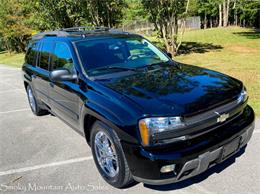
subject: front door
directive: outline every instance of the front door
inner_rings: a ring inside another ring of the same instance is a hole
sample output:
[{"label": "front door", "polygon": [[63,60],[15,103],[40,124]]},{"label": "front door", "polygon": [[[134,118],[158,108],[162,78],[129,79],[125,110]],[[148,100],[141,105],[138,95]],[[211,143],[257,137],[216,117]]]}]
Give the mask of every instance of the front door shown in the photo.
[{"label": "front door", "polygon": [[[76,80],[74,81],[68,81],[50,82],[50,97],[51,107],[55,114],[57,115],[66,122],[76,128],[80,127],[79,126],[79,111],[80,111],[78,91],[79,87]],[[66,43],[56,42],[54,52],[52,56],[52,65],[51,70],[59,69],[64,68],[68,69],[72,74],[76,74],[75,68],[73,63],[73,59],[69,48]]]}]

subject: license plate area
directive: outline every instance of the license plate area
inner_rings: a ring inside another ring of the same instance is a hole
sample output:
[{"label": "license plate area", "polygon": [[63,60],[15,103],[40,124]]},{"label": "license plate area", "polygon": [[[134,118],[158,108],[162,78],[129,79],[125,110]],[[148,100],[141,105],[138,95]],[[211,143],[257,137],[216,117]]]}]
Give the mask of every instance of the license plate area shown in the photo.
[{"label": "license plate area", "polygon": [[240,141],[241,137],[234,139],[233,141],[227,144],[223,147],[222,160],[224,160],[232,155],[238,150],[240,143]]}]

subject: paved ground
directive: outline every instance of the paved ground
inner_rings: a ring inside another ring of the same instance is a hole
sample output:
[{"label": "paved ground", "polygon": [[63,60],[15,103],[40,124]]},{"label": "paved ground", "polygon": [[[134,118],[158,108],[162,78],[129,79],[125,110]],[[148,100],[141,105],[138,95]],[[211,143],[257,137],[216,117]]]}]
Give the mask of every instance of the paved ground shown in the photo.
[{"label": "paved ground", "polygon": [[79,135],[55,117],[51,116],[36,117],[30,111],[23,86],[20,70],[0,65],[0,193],[51,193],[125,193],[158,193],[162,192],[167,193],[260,193],[260,120],[257,120],[257,126],[252,138],[245,152],[226,162],[213,168],[205,173],[189,180],[175,184],[164,186],[151,186],[140,184],[140,183],[128,189],[120,190],[114,188],[105,183],[99,174],[95,166],[92,158],[90,149],[85,142],[84,138]]}]

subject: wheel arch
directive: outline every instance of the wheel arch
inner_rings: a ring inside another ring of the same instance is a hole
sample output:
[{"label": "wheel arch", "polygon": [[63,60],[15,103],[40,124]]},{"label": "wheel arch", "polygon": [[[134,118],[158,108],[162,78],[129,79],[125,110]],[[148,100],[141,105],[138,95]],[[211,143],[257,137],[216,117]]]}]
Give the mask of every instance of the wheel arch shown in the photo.
[{"label": "wheel arch", "polygon": [[98,119],[95,117],[89,114],[85,114],[83,121],[83,128],[85,137],[88,144],[90,145],[90,138],[91,130],[93,125]]},{"label": "wheel arch", "polygon": [[29,84],[27,81],[24,81],[24,86],[26,91]]},{"label": "wheel arch", "polygon": [[96,121],[100,121],[109,128],[112,128],[116,133],[120,140],[128,140],[131,142],[135,142],[133,137],[128,134],[124,131],[124,124],[113,115],[110,114],[104,110],[103,110],[99,108],[91,107],[86,104],[83,104],[83,107],[81,113],[81,131],[84,132],[85,137],[88,144],[90,145],[90,140],[91,130],[93,125]]}]

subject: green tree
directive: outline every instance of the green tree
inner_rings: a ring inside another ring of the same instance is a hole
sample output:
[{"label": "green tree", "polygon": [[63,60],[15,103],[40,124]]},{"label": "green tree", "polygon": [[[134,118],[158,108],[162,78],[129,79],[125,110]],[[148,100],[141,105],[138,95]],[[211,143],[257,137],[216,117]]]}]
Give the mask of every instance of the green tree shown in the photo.
[{"label": "green tree", "polygon": [[86,7],[91,18],[91,23],[94,25],[98,26],[117,27],[121,22],[123,15],[122,10],[127,6],[124,0],[87,0],[87,7]]},{"label": "green tree", "polygon": [[[247,26],[254,26],[254,24],[257,18],[260,14],[259,15],[260,9],[260,0],[254,0],[250,1],[246,0],[237,0],[234,2],[235,4],[234,8],[235,12],[235,17],[237,16],[240,26],[246,27]],[[238,21],[237,22],[238,24]]]},{"label": "green tree", "polygon": [[133,23],[135,21],[144,21],[148,18],[147,17],[145,13],[144,8],[140,0],[127,0],[125,1],[127,6],[124,8],[123,13],[124,13],[122,23],[125,25]]},{"label": "green tree", "polygon": [[31,21],[34,26],[40,30],[63,28],[77,26],[88,25],[103,26],[112,27],[116,26],[121,22],[122,18],[122,10],[126,5],[124,0],[81,0],[77,1],[73,0],[36,0],[34,1],[26,0],[32,9],[33,10],[32,14]]},{"label": "green tree", "polygon": [[[164,41],[167,50],[174,55],[176,55],[181,44],[182,36],[184,32],[185,26],[185,16],[186,18],[188,14],[189,4],[189,0],[142,0],[142,3],[149,17],[150,21],[154,24],[156,29],[159,33],[160,37],[162,37]],[[182,31],[181,36],[179,36],[179,29],[178,20],[182,21],[180,27]]]},{"label": "green tree", "polygon": [[31,26],[39,30],[48,30],[52,29],[65,28],[74,26],[78,26],[87,23],[87,18],[85,12],[86,1],[62,0],[33,0],[35,1],[28,0],[24,0],[27,7],[31,12],[31,19],[30,17]]},{"label": "green tree", "polygon": [[210,25],[212,28],[213,21],[218,19],[218,26],[221,27],[225,27],[231,24],[243,26],[254,26],[260,14],[260,0],[192,0],[196,2],[196,3],[193,2],[194,5],[192,7],[193,15],[195,15],[196,11],[203,19],[203,24],[204,28],[208,28],[208,21],[210,21]]},{"label": "green tree", "polygon": [[210,27],[213,27],[213,18],[217,18],[216,17],[218,14],[218,0],[197,0],[197,12],[203,19],[203,26],[205,30],[208,26],[208,21],[210,21]]},{"label": "green tree", "polygon": [[31,36],[32,32],[31,28],[28,25],[29,13],[23,8],[23,4],[21,1],[17,0],[0,0],[0,35],[4,46],[8,51],[12,51],[21,52],[25,51],[26,44],[28,40]]}]

